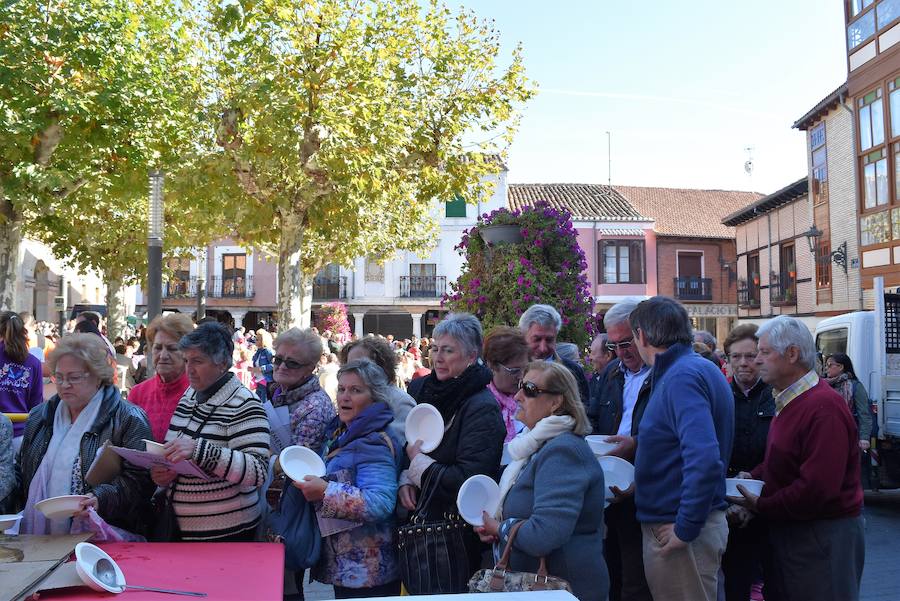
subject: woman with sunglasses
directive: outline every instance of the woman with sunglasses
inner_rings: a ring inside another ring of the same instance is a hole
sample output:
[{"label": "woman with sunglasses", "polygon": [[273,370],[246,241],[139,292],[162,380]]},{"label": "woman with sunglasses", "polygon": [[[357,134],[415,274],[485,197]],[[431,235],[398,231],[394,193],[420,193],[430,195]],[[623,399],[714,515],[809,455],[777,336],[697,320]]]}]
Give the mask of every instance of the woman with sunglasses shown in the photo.
[{"label": "woman with sunglasses", "polygon": [[515,397],[525,367],[529,361],[529,347],[520,329],[507,326],[497,326],[485,337],[484,344],[483,357],[492,374],[492,380],[487,386],[497,401],[506,429],[505,442],[510,442],[525,426],[514,417],[518,411],[518,404]]},{"label": "woman with sunglasses", "polygon": [[603,554],[603,507],[605,496],[603,472],[583,437],[591,431],[575,379],[564,365],[536,360],[527,366],[516,397],[521,407],[517,417],[529,428],[507,445],[512,461],[506,468],[500,482],[501,504],[496,517],[483,513],[484,526],[476,529],[483,542],[495,542],[500,552],[506,545],[513,527],[518,525],[508,568],[513,571],[536,573],[540,558],[545,557],[549,574],[567,580],[579,601],[601,601],[607,599],[609,580]]},{"label": "woman with sunglasses", "polygon": [[17,459],[17,479],[16,504],[25,511],[21,531],[28,534],[69,534],[72,518],[48,519],[34,507],[36,503],[48,498],[66,495],[86,495],[80,503],[82,511],[92,508],[108,523],[132,532],[143,534],[149,519],[149,501],[154,488],[148,472],[123,461],[121,472],[108,482],[95,486],[86,482],[86,475],[99,451],[106,442],[121,447],[144,450],[144,440],[152,437],[144,411],[121,398],[118,387],[113,384],[114,369],[108,358],[107,347],[101,338],[92,334],[73,334],[62,339],[47,358],[58,394],[32,410],[25,424],[23,444]]},{"label": "woman with sunglasses", "polygon": [[441,572],[435,579],[424,576],[426,568],[422,563],[407,566],[408,573],[415,574],[404,583],[410,594],[460,593],[466,591],[468,578],[476,571],[480,563],[480,544],[473,531],[461,523],[447,517],[457,513],[456,501],[459,489],[465,480],[476,474],[484,474],[494,478],[498,476],[503,444],[506,432],[497,402],[487,388],[493,377],[479,356],[482,349],[482,328],[477,318],[467,313],[450,313],[434,328],[431,351],[433,373],[412,382],[409,391],[418,403],[427,403],[437,408],[443,419],[445,430],[439,445],[427,454],[421,451],[422,441],[408,441],[406,449],[410,466],[401,474],[399,496],[402,505],[427,522],[451,521],[448,527],[461,529],[465,538],[462,549],[442,549],[448,557],[446,564],[426,567]]}]

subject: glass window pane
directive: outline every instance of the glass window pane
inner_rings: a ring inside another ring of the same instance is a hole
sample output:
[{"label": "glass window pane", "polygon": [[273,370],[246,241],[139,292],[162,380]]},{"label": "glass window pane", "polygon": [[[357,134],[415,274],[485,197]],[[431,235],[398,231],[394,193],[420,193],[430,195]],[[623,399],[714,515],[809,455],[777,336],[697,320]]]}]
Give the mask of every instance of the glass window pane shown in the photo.
[{"label": "glass window pane", "polygon": [[860,220],[861,236],[861,245],[872,245],[887,242],[889,238],[889,220],[888,211],[883,211],[878,213],[864,217]]},{"label": "glass window pane", "polygon": [[876,206],[875,169],[875,164],[872,163],[864,166],[864,205],[866,209],[873,208]]},{"label": "glass window pane", "polygon": [[891,135],[894,137],[900,136],[900,87],[890,94],[891,131]]},{"label": "glass window pane", "polygon": [[619,281],[625,283],[630,282],[629,257],[629,247],[624,245],[619,248]]},{"label": "glass window pane", "polygon": [[616,245],[610,244],[605,246],[604,251],[605,256],[604,267],[604,283],[616,283],[617,276],[616,265]]},{"label": "glass window pane", "polygon": [[900,15],[900,0],[884,0],[876,7],[877,17],[878,29],[882,29],[889,24]]},{"label": "glass window pane", "polygon": [[848,47],[852,50],[866,41],[875,33],[875,18],[874,11],[870,11],[852,23],[848,25],[847,33],[848,37]]},{"label": "glass window pane", "polygon": [[871,107],[872,106],[868,105],[859,109],[859,124],[860,146],[861,150],[866,150],[872,147],[871,116],[870,117]]},{"label": "glass window pane", "polygon": [[900,201],[900,144],[896,144],[895,147],[894,163],[895,167],[895,200]]},{"label": "glass window pane", "polygon": [[884,126],[883,103],[883,99],[879,99],[871,104],[871,118],[872,122],[871,126],[872,130],[872,145],[879,145],[884,143]]},{"label": "glass window pane", "polygon": [[875,170],[876,200],[878,205],[883,205],[888,203],[888,188],[887,165],[887,159],[885,158],[875,163]]},{"label": "glass window pane", "polygon": [[891,210],[891,217],[893,237],[894,240],[900,239],[900,208],[896,208]]},{"label": "glass window pane", "polygon": [[824,165],[826,158],[826,148],[821,148],[815,151],[814,151],[812,155],[812,159],[813,165]]}]

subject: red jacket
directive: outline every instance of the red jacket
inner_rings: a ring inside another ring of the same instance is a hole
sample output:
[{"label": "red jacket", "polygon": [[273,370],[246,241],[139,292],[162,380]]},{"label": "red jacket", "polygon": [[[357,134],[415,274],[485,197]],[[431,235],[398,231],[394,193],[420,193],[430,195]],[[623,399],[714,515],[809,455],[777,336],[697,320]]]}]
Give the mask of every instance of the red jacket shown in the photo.
[{"label": "red jacket", "polygon": [[815,386],[792,400],[772,422],[768,436],[764,461],[751,472],[754,478],[766,482],[757,506],[761,515],[774,520],[809,520],[853,517],[860,514],[863,498],[860,480],[860,459],[856,424],[843,398],[832,389],[824,379]]}]

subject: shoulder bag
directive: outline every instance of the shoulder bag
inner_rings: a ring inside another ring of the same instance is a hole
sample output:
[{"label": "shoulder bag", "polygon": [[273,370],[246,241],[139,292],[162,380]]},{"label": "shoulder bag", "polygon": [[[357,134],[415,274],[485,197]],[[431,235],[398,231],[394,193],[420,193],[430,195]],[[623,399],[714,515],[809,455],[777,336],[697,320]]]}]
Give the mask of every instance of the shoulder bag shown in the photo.
[{"label": "shoulder bag", "polygon": [[473,536],[472,529],[456,514],[445,514],[444,519],[426,521],[426,514],[444,471],[444,466],[437,465],[426,474],[416,509],[408,523],[398,529],[399,559],[402,581],[407,592],[412,595],[421,594],[458,593],[465,592],[468,580],[472,573],[467,538]]},{"label": "shoulder bag", "polygon": [[519,521],[511,529],[506,546],[500,559],[493,569],[483,569],[477,572],[468,583],[468,593],[524,592],[548,590],[564,590],[572,593],[571,585],[564,579],[548,575],[545,557],[541,557],[537,573],[508,571],[508,566],[515,536],[524,521]]}]

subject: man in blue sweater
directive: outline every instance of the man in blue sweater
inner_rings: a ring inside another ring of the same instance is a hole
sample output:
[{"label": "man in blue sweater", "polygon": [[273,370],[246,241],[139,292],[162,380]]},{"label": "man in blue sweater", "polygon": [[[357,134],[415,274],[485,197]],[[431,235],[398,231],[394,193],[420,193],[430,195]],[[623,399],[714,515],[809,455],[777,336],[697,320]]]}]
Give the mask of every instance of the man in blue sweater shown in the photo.
[{"label": "man in blue sweater", "polygon": [[643,538],[643,557],[646,576],[653,597],[658,599],[693,601],[716,601],[720,561],[727,543],[728,529],[725,517],[725,473],[731,453],[734,423],[732,393],[722,373],[711,362],[692,352],[692,330],[686,310],[672,298],[657,296],[640,303],[630,316],[630,323],[638,351],[646,364],[652,366],[651,379],[652,392],[640,425],[635,465],[635,501]]}]

